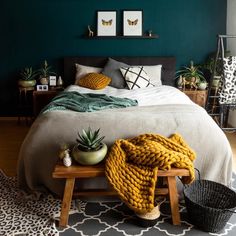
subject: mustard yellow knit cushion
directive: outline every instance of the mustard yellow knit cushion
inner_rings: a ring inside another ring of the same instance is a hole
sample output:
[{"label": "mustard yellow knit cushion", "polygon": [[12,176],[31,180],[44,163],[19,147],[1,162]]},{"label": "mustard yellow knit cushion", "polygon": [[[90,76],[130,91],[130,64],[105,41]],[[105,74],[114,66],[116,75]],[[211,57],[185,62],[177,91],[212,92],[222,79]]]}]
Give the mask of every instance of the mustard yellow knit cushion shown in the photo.
[{"label": "mustard yellow knit cushion", "polygon": [[111,78],[108,77],[102,74],[96,73],[89,73],[83,77],[79,79],[79,83],[78,81],[79,86],[85,87],[91,89],[97,90],[105,88],[111,81]]}]

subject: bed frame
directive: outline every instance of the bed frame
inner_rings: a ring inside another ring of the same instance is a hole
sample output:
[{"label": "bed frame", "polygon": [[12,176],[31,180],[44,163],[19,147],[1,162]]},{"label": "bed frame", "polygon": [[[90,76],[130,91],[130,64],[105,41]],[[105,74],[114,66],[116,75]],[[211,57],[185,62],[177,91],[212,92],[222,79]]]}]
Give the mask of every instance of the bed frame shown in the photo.
[{"label": "bed frame", "polygon": [[[175,57],[148,57],[144,56],[146,57],[111,57],[114,59],[125,63],[129,65],[157,65],[161,64],[162,66],[162,83],[165,85],[175,86],[175,71],[176,61]],[[99,67],[104,67],[107,61],[108,57],[98,57],[85,56],[81,57],[65,57],[64,60],[64,79],[65,85],[67,85],[74,84],[75,72],[75,63],[78,63],[83,65]]]}]

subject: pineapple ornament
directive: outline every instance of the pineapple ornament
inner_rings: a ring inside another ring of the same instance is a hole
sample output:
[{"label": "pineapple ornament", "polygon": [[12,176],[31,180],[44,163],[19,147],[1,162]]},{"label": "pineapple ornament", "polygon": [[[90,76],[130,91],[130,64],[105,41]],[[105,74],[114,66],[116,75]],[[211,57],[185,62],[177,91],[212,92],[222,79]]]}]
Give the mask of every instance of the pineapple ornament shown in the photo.
[{"label": "pineapple ornament", "polygon": [[68,149],[64,151],[63,164],[67,167],[71,166],[72,164],[72,159],[69,154],[69,150]]}]

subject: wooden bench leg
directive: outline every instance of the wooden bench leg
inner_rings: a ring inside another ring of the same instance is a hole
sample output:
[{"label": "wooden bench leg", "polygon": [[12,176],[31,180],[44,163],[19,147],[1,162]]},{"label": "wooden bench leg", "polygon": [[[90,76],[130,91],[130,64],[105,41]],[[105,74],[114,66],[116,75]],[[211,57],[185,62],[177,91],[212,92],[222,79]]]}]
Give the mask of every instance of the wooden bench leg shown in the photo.
[{"label": "wooden bench leg", "polygon": [[61,212],[59,226],[62,227],[66,227],[68,223],[69,212],[71,204],[71,203],[73,192],[75,180],[75,178],[68,178],[67,177],[65,186],[63,199],[61,207]]},{"label": "wooden bench leg", "polygon": [[180,216],[178,202],[178,196],[176,184],[176,180],[174,176],[169,176],[171,177],[167,177],[168,186],[170,202],[172,218],[173,225],[179,225],[181,224],[180,220]]}]

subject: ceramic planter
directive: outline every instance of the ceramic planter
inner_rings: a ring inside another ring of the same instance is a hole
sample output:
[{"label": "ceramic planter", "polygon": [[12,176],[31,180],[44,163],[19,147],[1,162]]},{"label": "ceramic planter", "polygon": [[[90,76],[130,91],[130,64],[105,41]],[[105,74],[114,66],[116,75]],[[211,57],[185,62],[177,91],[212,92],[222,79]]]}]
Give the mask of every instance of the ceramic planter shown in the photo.
[{"label": "ceramic planter", "polygon": [[217,88],[219,87],[219,83],[220,83],[221,76],[214,76],[213,80],[212,81],[212,87]]},{"label": "ceramic planter", "polygon": [[48,85],[49,81],[50,80],[46,77],[41,77],[40,79],[40,83],[43,85]]},{"label": "ceramic planter", "polygon": [[30,87],[34,87],[36,84],[36,80],[19,80],[18,83],[19,86],[22,87],[26,88]]},{"label": "ceramic planter", "polygon": [[198,84],[198,89],[201,90],[206,90],[207,86],[207,83],[206,82],[202,82]]},{"label": "ceramic planter", "polygon": [[93,165],[97,164],[103,160],[106,155],[107,151],[107,145],[104,143],[102,143],[102,147],[99,150],[95,151],[83,151],[78,149],[78,145],[75,145],[72,151],[72,155],[75,161],[82,165]]}]

